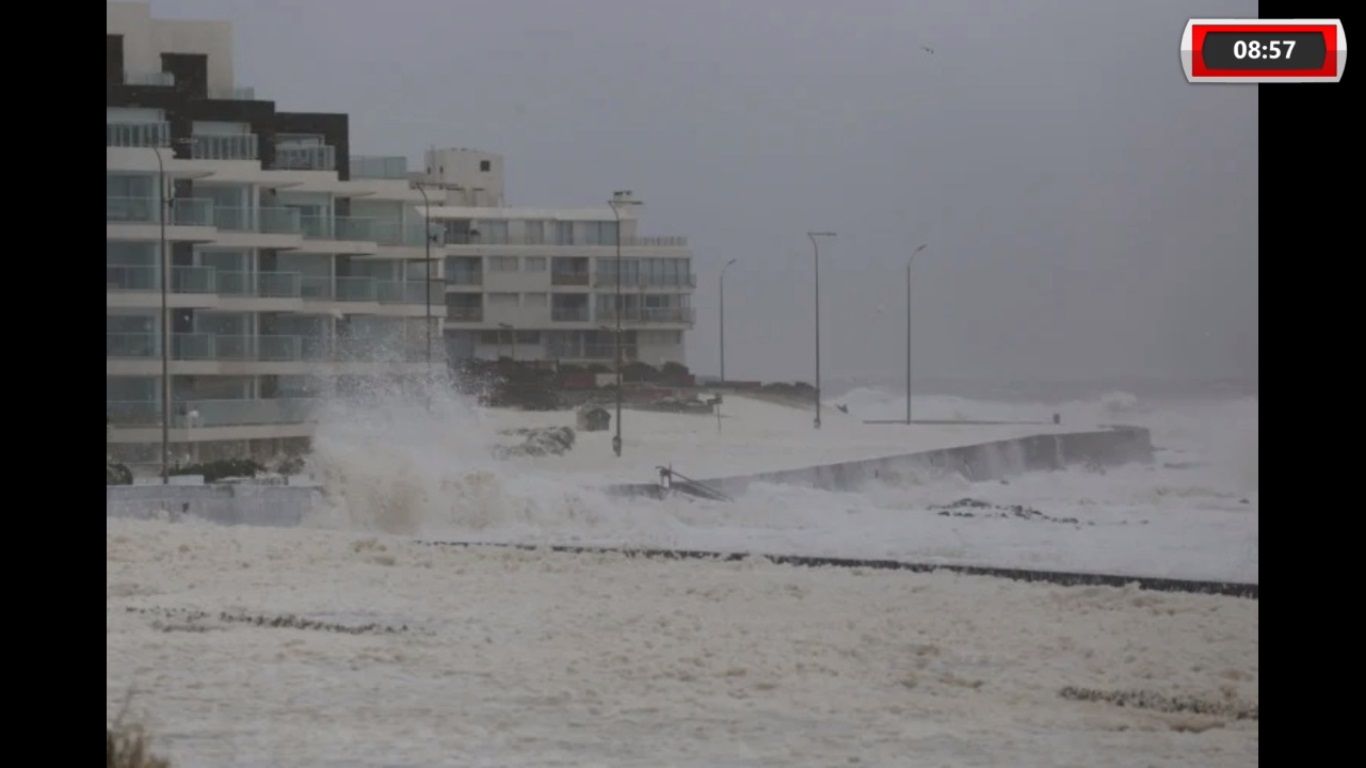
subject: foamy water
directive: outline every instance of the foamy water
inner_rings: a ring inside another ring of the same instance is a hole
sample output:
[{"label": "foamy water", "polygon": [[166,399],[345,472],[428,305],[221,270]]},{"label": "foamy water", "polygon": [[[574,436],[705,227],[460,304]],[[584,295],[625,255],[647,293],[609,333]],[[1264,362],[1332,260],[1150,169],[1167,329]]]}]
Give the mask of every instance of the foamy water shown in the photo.
[{"label": "foamy water", "polygon": [[[931,475],[845,493],[759,484],[730,504],[679,497],[661,500],[611,498],[599,490],[610,481],[650,481],[653,465],[639,457],[627,469],[606,450],[606,433],[581,434],[571,454],[519,461],[495,460],[491,449],[511,439],[498,433],[512,426],[570,423],[573,415],[507,412],[480,408],[455,395],[387,394],[362,405],[335,402],[320,424],[310,469],[326,488],[327,508],[308,523],[320,527],[384,531],[431,538],[530,543],[660,546],[1070,569],[1145,575],[1256,581],[1258,562],[1257,487],[1257,402],[1254,398],[1150,403],[1122,392],[1091,399],[1054,403],[1002,403],[932,395],[914,400],[916,419],[1049,420],[1058,412],[1065,425],[1120,423],[1144,426],[1153,431],[1155,465],[1029,473],[1005,481],[969,482],[958,476]],[[726,466],[732,474],[770,469],[799,443],[781,430],[807,419],[782,406],[731,400],[725,407],[738,416],[718,435],[697,418],[626,413],[638,432],[642,419],[654,419],[653,446],[628,444],[628,454],[662,446],[679,466]],[[904,416],[902,396],[875,389],[856,389],[831,402],[848,406],[848,416],[836,412],[813,450],[809,431],[799,433],[802,448],[845,459],[902,452],[870,442],[902,427],[884,427],[872,437],[860,420]],[[969,518],[944,515],[941,508],[965,498],[1003,507],[1019,505],[1050,519],[1024,519],[1000,512]],[[687,430],[673,435],[660,426],[686,422]]]}]

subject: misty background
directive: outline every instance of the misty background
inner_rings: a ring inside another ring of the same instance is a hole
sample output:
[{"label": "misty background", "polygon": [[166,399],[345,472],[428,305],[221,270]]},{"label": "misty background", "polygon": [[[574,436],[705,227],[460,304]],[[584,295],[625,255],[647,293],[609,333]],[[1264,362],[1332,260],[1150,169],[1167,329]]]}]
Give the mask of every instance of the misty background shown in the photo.
[{"label": "misty background", "polygon": [[1255,86],[1187,84],[1177,58],[1181,33],[1189,17],[1256,17],[1255,2],[1005,1],[643,0],[457,2],[449,0],[151,0],[153,16],[231,20],[238,81],[287,110],[348,113],[354,154],[404,154],[415,168],[428,146],[464,146],[505,155],[508,205],[580,206],[603,203],[615,189],[632,189],[644,202],[642,233],[688,235],[698,276],[696,329],[686,334],[689,366],[699,374],[718,371],[717,274],[727,259],[739,259],[726,277],[726,368],[730,379],[813,379],[812,229],[838,232],[821,247],[822,367],[827,387],[857,379],[899,385],[905,373],[905,261],[917,244],[930,244],[914,264],[914,367],[916,380],[1024,381],[1235,380],[1257,386],[1257,92]]}]

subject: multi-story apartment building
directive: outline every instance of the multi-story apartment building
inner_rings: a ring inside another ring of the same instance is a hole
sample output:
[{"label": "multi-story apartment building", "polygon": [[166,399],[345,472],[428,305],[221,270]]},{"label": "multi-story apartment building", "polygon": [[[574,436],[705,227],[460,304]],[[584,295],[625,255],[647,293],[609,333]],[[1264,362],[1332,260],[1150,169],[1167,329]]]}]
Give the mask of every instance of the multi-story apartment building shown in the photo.
[{"label": "multi-story apartment building", "polygon": [[[667,362],[684,362],[682,333],[693,325],[691,256],[684,238],[638,236],[635,200],[623,195],[592,209],[505,207],[501,156],[473,150],[450,149],[428,151],[425,168],[414,182],[441,193],[445,202],[432,208],[431,217],[441,235],[446,291],[445,333],[451,358],[509,356],[520,359],[610,363],[614,360],[618,307],[621,315],[623,357],[657,366]],[[617,219],[621,228],[620,287],[617,278]]]},{"label": "multi-story apartment building", "polygon": [[[469,150],[432,150],[422,171],[409,173],[405,157],[351,157],[347,115],[285,112],[233,81],[231,26],[225,22],[152,19],[147,3],[107,4],[107,406],[114,452],[136,466],[159,462],[164,387],[171,395],[170,439],[177,459],[299,451],[307,445],[317,395],[329,381],[420,373],[465,355],[611,362],[616,313],[616,226],[621,215],[623,355],[655,364],[683,360],[682,332],[692,325],[690,257],[683,239],[637,236],[635,208],[541,209],[504,207],[502,157]],[[163,274],[168,288],[169,336],[163,340],[161,318]],[[161,377],[164,350],[170,377]]]}]

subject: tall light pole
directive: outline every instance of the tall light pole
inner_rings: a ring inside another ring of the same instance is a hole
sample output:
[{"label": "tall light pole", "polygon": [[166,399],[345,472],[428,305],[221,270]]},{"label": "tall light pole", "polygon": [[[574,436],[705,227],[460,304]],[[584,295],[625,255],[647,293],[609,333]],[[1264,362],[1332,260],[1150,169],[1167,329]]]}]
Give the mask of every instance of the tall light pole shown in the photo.
[{"label": "tall light pole", "polygon": [[907,275],[907,302],[906,369],[906,425],[911,424],[911,300],[911,267],[916,255],[927,249],[927,243],[917,247],[908,259],[906,271]]},{"label": "tall light pole", "polygon": [[726,263],[721,272],[719,278],[719,311],[720,315],[719,319],[720,331],[719,345],[720,349],[720,375],[721,383],[724,384],[726,380],[725,373],[725,356],[724,352],[725,338],[724,307],[724,281],[725,271],[738,260],[732,259]]},{"label": "tall light pole", "polygon": [[622,411],[623,384],[622,369],[622,316],[624,308],[622,302],[621,216],[619,206],[626,205],[641,205],[640,201],[632,199],[631,190],[620,190],[614,192],[609,204],[616,220],[616,313],[615,353],[616,365],[616,433],[613,439],[613,449],[616,456],[620,457],[622,453],[622,427],[621,423]]},{"label": "tall light pole", "polygon": [[819,260],[818,237],[835,237],[835,232],[807,232],[808,236],[813,244],[815,280],[815,412],[814,427],[818,430],[821,426],[821,399],[820,336],[820,305]]},{"label": "tall light pole", "polygon": [[420,182],[414,182],[414,185],[421,195],[424,203],[423,221],[424,225],[425,267],[425,285],[426,357],[427,371],[429,382],[432,375],[432,306],[431,302],[432,274],[431,245],[433,238],[431,223],[431,209],[427,193]]},{"label": "tall light pole", "polygon": [[[171,417],[171,399],[172,391],[169,375],[169,364],[171,339],[170,328],[171,324],[168,301],[171,260],[167,251],[166,220],[173,210],[173,199],[167,190],[164,164],[160,146],[154,144],[150,147],[154,152],[158,166],[158,211],[161,285],[160,330],[162,395],[161,422],[161,473],[163,485],[169,484],[169,428]],[[172,145],[187,146],[193,143],[191,139],[171,140]]]}]

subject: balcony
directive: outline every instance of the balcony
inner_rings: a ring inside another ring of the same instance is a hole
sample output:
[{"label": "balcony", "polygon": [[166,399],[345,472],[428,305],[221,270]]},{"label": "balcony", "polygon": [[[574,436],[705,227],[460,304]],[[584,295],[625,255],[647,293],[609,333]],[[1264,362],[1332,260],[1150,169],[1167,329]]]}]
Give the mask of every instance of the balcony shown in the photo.
[{"label": "balcony", "polygon": [[351,155],[350,160],[350,179],[407,179],[407,158],[403,156],[369,156]]},{"label": "balcony", "polygon": [[219,294],[226,296],[269,298],[300,298],[300,273],[270,272],[253,273],[233,271],[221,271],[216,273],[216,287]]},{"label": "balcony", "polygon": [[107,333],[107,358],[125,359],[130,358],[138,359],[143,358],[150,358],[160,354],[160,348],[156,341],[156,335],[148,333]]},{"label": "balcony", "polygon": [[551,271],[551,284],[563,286],[588,286],[590,281],[590,276],[588,272]]},{"label": "balcony", "polygon": [[425,305],[429,299],[435,306],[444,306],[444,287],[438,282],[434,281],[431,285],[430,295],[427,290],[427,285],[425,281],[381,281],[377,283],[378,301],[382,304],[414,304]]},{"label": "balcony", "polygon": [[335,147],[327,145],[316,145],[312,146],[276,146],[275,151],[275,160],[272,168],[278,170],[299,170],[332,171],[336,170],[335,153]]},{"label": "balcony", "polygon": [[445,277],[445,283],[449,285],[466,286],[480,286],[483,282],[483,274],[481,270],[458,270],[454,271],[448,271]]},{"label": "balcony", "polygon": [[361,218],[330,216],[301,216],[299,220],[303,236],[308,239],[366,242],[379,242],[378,234],[384,229],[381,225],[386,223],[370,218]]},{"label": "balcony", "polygon": [[587,322],[589,319],[589,308],[586,306],[552,306],[551,317],[552,321],[559,322]]},{"label": "balcony", "polygon": [[346,302],[378,302],[377,282],[374,278],[364,277],[337,277],[335,298],[339,301]]},{"label": "balcony", "polygon": [[[310,398],[280,398],[276,399],[237,399],[180,401],[172,403],[171,423],[176,428],[192,427],[196,428],[213,427],[303,423],[310,420],[323,401]],[[106,401],[106,412],[110,423],[116,426],[159,426],[162,417],[160,403],[153,401]],[[187,415],[193,411],[197,416],[191,424]]]},{"label": "balcony", "polygon": [[239,361],[286,362],[302,360],[302,336],[264,335],[231,335],[204,333],[173,334],[171,351],[173,359],[181,361]]},{"label": "balcony", "polygon": [[169,147],[170,135],[169,123],[162,121],[157,122],[133,123],[106,123],[107,147]]},{"label": "balcony", "polygon": [[[107,222],[122,223],[155,223],[159,221],[157,200],[150,198],[106,197]],[[212,200],[195,198],[176,198],[171,201],[171,214],[167,223],[176,226],[197,226],[202,227],[213,226],[213,209]]]},{"label": "balcony", "polygon": [[220,230],[231,231],[255,232],[263,234],[295,235],[303,233],[302,218],[298,209],[283,207],[262,207],[254,208],[232,207],[218,207],[213,212],[214,223]]},{"label": "balcony", "polygon": [[258,160],[258,137],[254,134],[211,135],[198,134],[193,136],[192,157],[196,159],[223,160]]},{"label": "balcony", "polygon": [[[161,289],[156,266],[139,266],[107,265],[107,290],[130,291],[156,291]],[[218,292],[215,271],[210,267],[177,266],[171,269],[170,289],[173,293],[188,294],[212,294]]]},{"label": "balcony", "polygon": [[[685,275],[666,276],[622,275],[621,283],[622,289],[653,288],[696,288],[696,275],[690,273]],[[600,287],[615,288],[617,277],[615,272],[605,271],[600,271],[594,274],[594,287]]]},{"label": "balcony", "polygon": [[[654,323],[665,324],[686,324],[690,325],[694,323],[694,309],[689,307],[647,308],[629,307],[621,313],[621,322],[648,324]],[[614,323],[617,319],[617,312],[609,308],[600,308],[596,318],[603,323]]]},{"label": "balcony", "polygon": [[446,312],[446,318],[447,322],[482,322],[483,316],[482,307],[452,307],[448,305]]},{"label": "balcony", "polygon": [[382,245],[399,246],[424,247],[429,240],[435,248],[447,243],[444,231],[434,225],[429,227],[422,222],[410,222],[403,224],[392,220],[372,219],[369,224],[371,236],[366,239]]}]

